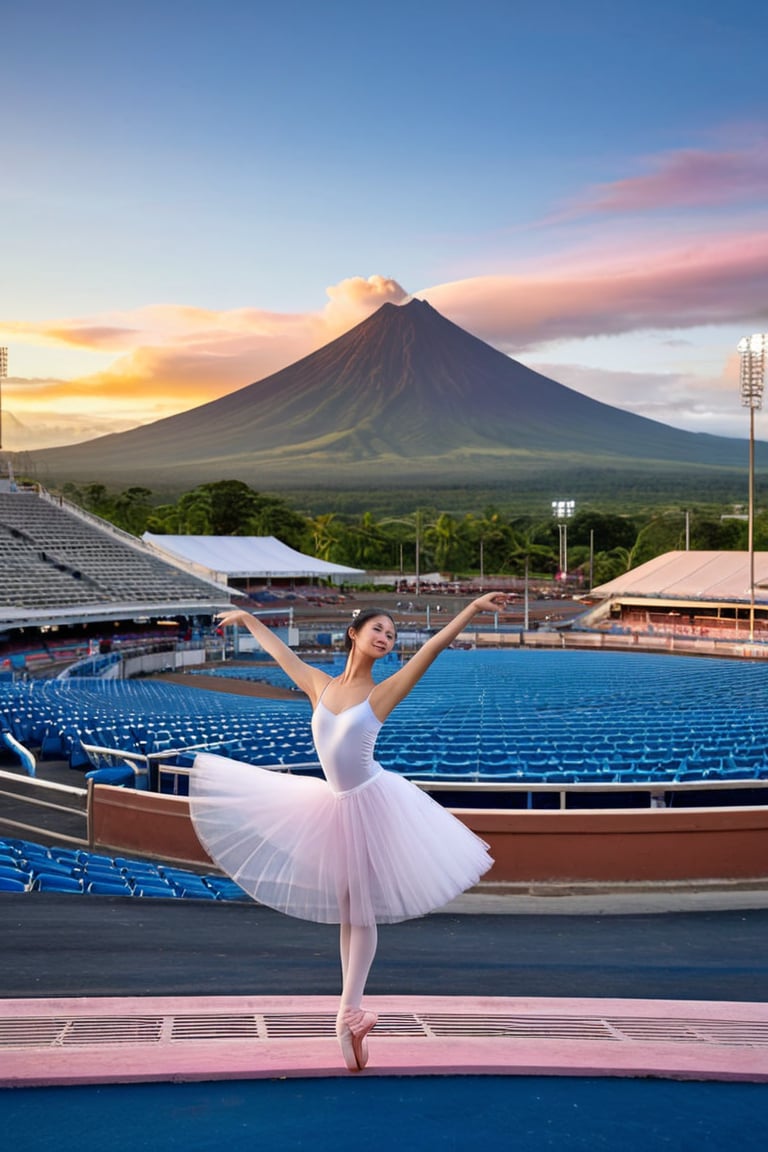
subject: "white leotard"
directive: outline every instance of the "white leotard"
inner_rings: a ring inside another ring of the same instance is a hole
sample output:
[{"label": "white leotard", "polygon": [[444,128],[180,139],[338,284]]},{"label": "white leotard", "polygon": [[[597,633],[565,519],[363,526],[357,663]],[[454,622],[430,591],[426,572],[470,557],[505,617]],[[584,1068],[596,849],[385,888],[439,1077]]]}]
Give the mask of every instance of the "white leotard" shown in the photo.
[{"label": "white leotard", "polygon": [[367,783],[382,771],[381,766],[373,758],[375,742],[382,725],[373,712],[368,698],[335,714],[324,704],[321,695],[312,717],[312,731],[317,753],[327,781],[335,793],[344,793]]}]

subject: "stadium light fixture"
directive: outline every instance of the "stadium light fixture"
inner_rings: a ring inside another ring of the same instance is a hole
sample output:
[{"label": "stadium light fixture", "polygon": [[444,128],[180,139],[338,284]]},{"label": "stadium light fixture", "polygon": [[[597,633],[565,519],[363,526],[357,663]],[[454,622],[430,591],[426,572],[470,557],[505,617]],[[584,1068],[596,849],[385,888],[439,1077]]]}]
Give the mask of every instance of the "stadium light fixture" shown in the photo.
[{"label": "stadium light fixture", "polygon": [[552,500],[552,513],[558,523],[559,539],[559,578],[563,580],[567,577],[568,560],[567,555],[567,520],[575,513],[575,501],[571,499]]},{"label": "stadium light fixture", "polygon": [[751,642],[754,638],[755,594],[754,550],[754,413],[762,407],[765,378],[765,363],[768,334],[754,334],[740,340],[737,346],[740,357],[740,389],[742,406],[748,407],[750,415],[749,428],[749,482],[748,515],[749,589],[750,599],[749,638]]}]

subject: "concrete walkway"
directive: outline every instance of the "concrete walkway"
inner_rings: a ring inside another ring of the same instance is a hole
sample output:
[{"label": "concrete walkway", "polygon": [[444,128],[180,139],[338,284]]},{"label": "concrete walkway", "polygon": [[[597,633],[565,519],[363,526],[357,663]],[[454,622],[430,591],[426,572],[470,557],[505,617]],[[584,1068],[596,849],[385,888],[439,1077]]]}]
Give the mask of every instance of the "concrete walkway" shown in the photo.
[{"label": "concrete walkway", "polygon": [[[558,895],[503,890],[466,894],[441,913],[383,928],[366,1001],[382,1015],[371,1043],[370,1075],[483,1074],[608,1075],[768,1081],[768,908],[764,887],[710,885],[691,889],[596,891],[558,889]],[[26,893],[2,895],[0,949],[0,1080],[5,1086],[287,1076],[347,1076],[336,1047],[333,1025],[338,988],[337,928],[295,920],[253,904]]]}]

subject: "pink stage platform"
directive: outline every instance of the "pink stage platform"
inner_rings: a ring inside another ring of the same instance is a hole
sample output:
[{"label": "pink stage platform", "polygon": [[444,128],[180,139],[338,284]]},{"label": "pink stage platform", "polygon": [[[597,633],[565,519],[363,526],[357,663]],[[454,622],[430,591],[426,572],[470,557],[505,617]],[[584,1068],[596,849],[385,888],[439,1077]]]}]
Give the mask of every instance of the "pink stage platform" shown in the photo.
[{"label": "pink stage platform", "polygon": [[329,997],[145,997],[0,1000],[0,1087],[295,1077],[482,1075],[613,1076],[768,1082],[768,1003],[537,998],[368,997],[365,1005],[379,1012],[379,1024],[369,1039],[370,1065],[363,1073],[350,1074],[343,1065],[333,1032],[337,1001]]}]

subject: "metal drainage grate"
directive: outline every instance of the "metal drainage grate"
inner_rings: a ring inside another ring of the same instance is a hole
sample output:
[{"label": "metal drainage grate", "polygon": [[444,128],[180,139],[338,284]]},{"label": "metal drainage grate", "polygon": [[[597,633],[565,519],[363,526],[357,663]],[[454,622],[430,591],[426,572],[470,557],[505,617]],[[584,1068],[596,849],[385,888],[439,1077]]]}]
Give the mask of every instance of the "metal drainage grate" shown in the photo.
[{"label": "metal drainage grate", "polygon": [[264,1024],[264,1017],[253,1014],[241,1014],[232,1013],[215,1015],[203,1014],[174,1016],[169,1037],[172,1041],[234,1039],[255,1040],[268,1038],[267,1030]]},{"label": "metal drainage grate", "polygon": [[768,1046],[768,1023],[743,1021],[679,1019],[616,1018],[610,1021],[622,1034],[622,1038],[639,1041],[684,1043],[686,1042],[731,1045]]},{"label": "metal drainage grate", "polygon": [[455,1037],[504,1037],[538,1039],[567,1039],[608,1040],[619,1039],[606,1024],[602,1018],[563,1016],[508,1016],[428,1014],[420,1018],[431,1035],[442,1038]]},{"label": "metal drainage grate", "polygon": [[153,1044],[159,1042],[162,1037],[164,1018],[155,1016],[116,1016],[109,1017],[39,1018],[0,1019],[0,1047],[63,1047],[120,1044]]},{"label": "metal drainage grate", "polygon": [[729,1045],[768,1046],[768,1023],[741,1021],[721,1021],[667,1018],[616,1017],[443,1015],[426,1015],[421,1018],[432,1035],[443,1037],[457,1036],[492,1037],[518,1037],[522,1039],[593,1040],[625,1042],[682,1043]]},{"label": "metal drainage grate", "polygon": [[[376,1030],[376,1037],[441,1039],[474,1038],[517,1038],[523,1040],[568,1040],[768,1047],[768,1023],[733,1020],[711,1020],[694,1018],[461,1014],[456,1013],[394,1014],[381,1014]],[[335,1034],[335,1015],[328,1013],[263,1014],[255,1013],[199,1013],[170,1015],[0,1018],[0,1049],[27,1048],[41,1049],[213,1041],[257,1041],[332,1038]]]}]

